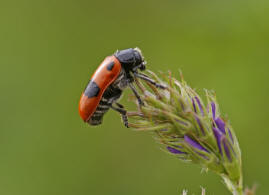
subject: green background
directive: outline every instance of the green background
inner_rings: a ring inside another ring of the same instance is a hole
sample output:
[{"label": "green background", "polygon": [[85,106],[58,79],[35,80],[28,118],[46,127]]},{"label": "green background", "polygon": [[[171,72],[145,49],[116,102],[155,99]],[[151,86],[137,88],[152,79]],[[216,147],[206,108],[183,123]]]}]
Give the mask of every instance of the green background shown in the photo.
[{"label": "green background", "polygon": [[[78,103],[81,93],[93,72],[105,56],[112,54],[115,50],[139,46],[148,62],[148,68],[154,71],[164,71],[171,70],[176,77],[179,67],[189,84],[201,93],[203,88],[214,89],[217,93],[222,112],[227,114],[236,132],[242,148],[245,184],[251,185],[255,183],[259,185],[258,194],[268,194],[269,137],[268,124],[268,98],[269,92],[268,79],[269,21],[269,2],[265,0],[210,1],[180,0],[137,0],[133,1],[123,0],[106,1],[96,0],[1,0],[0,5],[0,186],[0,195],[126,195],[165,195],[180,194],[181,189],[189,189],[191,193],[199,194],[201,186],[206,187],[208,194],[224,195],[229,194],[219,177],[210,172],[201,174],[201,169],[197,166],[183,163],[161,151],[159,146],[148,133],[135,132],[122,126],[119,115],[112,111],[107,112],[103,125],[96,127],[90,127],[83,123],[78,114]],[[126,90],[121,102],[131,111],[135,106],[126,100],[131,90]]]}]

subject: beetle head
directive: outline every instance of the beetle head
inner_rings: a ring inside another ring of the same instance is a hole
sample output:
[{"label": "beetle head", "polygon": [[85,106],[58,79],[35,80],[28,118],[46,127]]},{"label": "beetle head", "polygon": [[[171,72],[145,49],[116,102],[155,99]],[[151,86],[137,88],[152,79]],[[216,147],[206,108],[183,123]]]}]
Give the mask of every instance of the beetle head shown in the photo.
[{"label": "beetle head", "polygon": [[145,63],[144,58],[140,49],[138,48],[129,48],[131,49],[120,50],[118,51],[114,54],[115,56],[120,62],[122,66],[125,70],[126,71],[135,71],[138,69],[142,70],[141,71],[145,70],[146,66],[145,67],[146,61]]},{"label": "beetle head", "polygon": [[134,68],[135,68],[135,70],[139,68],[142,72],[143,71],[146,69],[146,61],[145,61],[141,51],[140,49],[136,47],[134,50],[137,61],[138,62]]}]

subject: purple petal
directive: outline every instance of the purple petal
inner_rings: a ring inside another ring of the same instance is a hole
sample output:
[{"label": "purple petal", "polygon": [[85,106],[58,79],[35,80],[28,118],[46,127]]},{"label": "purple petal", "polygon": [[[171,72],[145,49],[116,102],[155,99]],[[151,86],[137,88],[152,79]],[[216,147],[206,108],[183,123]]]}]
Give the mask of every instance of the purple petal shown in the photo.
[{"label": "purple petal", "polygon": [[218,147],[221,154],[222,156],[223,154],[222,147],[223,145],[224,151],[226,155],[230,162],[231,161],[232,161],[231,153],[231,149],[230,144],[224,134],[218,129],[214,127],[213,126],[213,131],[216,139],[217,141]]},{"label": "purple petal", "polygon": [[223,146],[225,153],[229,160],[230,161],[232,161],[231,153],[228,140],[227,141],[226,137],[223,137],[221,140],[221,142]]},{"label": "purple petal", "polygon": [[214,102],[211,102],[211,106],[213,118],[214,120],[216,116],[216,106]]},{"label": "purple petal", "polygon": [[213,128],[213,132],[217,141],[217,144],[220,152],[222,155],[221,142],[221,138],[224,136],[220,130],[214,127]]},{"label": "purple petal", "polygon": [[197,113],[197,111],[195,103],[193,97],[192,99],[192,103],[195,113]]},{"label": "purple petal", "polygon": [[205,132],[200,120],[196,115],[195,118],[203,134],[205,135]]},{"label": "purple petal", "polygon": [[196,95],[195,98],[195,99],[199,107],[201,114],[204,115],[204,113],[200,100]]},{"label": "purple petal", "polygon": [[219,129],[220,129],[222,133],[226,134],[225,129],[225,125],[224,121],[220,118],[218,116],[218,118],[214,120],[218,128]]},{"label": "purple petal", "polygon": [[191,138],[186,135],[185,134],[184,139],[187,143],[193,147],[203,151],[208,152],[205,148],[195,141],[191,139]]},{"label": "purple petal", "polygon": [[232,142],[233,144],[234,142],[233,137],[231,132],[229,128],[228,129],[229,136]]},{"label": "purple petal", "polygon": [[186,153],[179,150],[169,146],[167,146],[167,148],[169,151],[170,152],[174,154],[184,154]]}]

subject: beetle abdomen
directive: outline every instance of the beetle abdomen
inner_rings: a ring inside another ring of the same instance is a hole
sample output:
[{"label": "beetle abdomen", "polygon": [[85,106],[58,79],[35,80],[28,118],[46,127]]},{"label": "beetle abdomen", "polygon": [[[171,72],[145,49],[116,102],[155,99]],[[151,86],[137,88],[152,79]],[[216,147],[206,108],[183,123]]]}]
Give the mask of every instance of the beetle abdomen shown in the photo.
[{"label": "beetle abdomen", "polygon": [[108,101],[103,101],[106,99],[102,98],[97,107],[95,111],[88,121],[89,124],[92,125],[98,125],[102,123],[102,121],[104,114],[108,111],[110,107],[108,103],[106,102]]},{"label": "beetle abdomen", "polygon": [[81,97],[79,105],[79,112],[81,117],[85,122],[89,121],[91,117],[94,113],[95,112],[104,93],[114,80],[116,80],[121,71],[121,65],[117,58],[114,56],[109,56],[104,60],[95,72]]}]

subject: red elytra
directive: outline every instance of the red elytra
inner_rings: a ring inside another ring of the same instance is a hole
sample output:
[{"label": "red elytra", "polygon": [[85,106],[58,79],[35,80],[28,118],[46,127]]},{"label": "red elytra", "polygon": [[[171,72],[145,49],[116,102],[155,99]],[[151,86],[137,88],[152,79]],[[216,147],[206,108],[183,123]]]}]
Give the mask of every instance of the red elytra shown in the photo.
[{"label": "red elytra", "polygon": [[[99,66],[91,78],[91,81],[94,81],[99,88],[98,95],[97,95],[93,97],[88,97],[85,93],[85,89],[81,96],[79,104],[79,113],[82,119],[86,122],[87,122],[95,111],[105,91],[112,82],[117,78],[121,71],[121,64],[118,59],[114,56],[109,56],[105,58],[105,59]],[[108,69],[108,65],[112,63],[113,64],[112,69]]]}]

